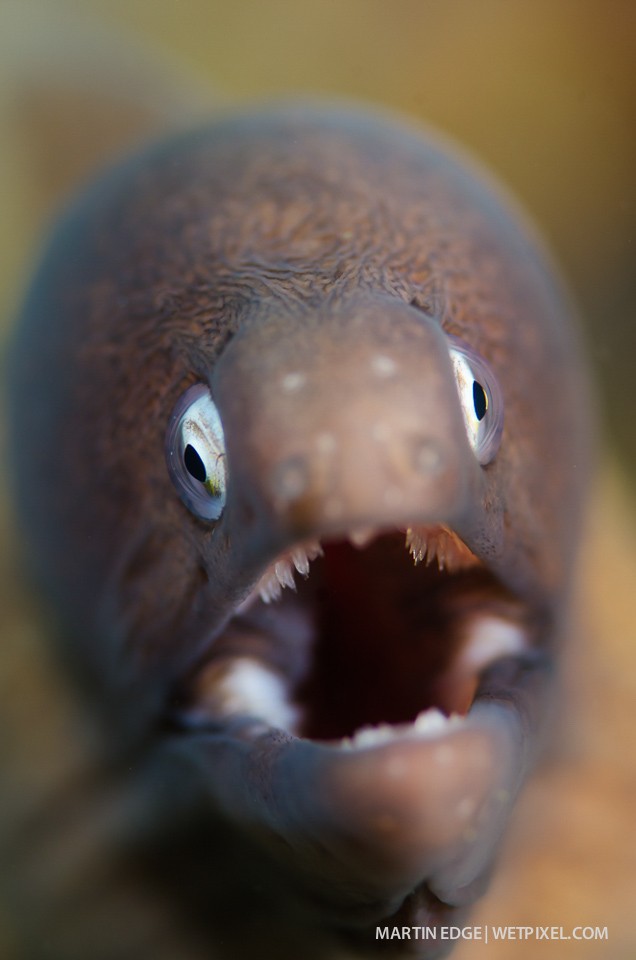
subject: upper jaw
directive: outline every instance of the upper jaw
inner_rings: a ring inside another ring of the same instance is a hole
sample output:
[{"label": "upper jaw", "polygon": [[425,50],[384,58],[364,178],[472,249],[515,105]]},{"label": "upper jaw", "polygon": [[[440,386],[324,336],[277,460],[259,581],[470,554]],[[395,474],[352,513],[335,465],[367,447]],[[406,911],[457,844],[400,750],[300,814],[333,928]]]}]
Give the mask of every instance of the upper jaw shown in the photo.
[{"label": "upper jaw", "polygon": [[[455,571],[478,565],[480,561],[454,530],[445,524],[420,524],[406,527],[404,531],[406,548],[410,553],[415,563],[436,564],[440,570]],[[311,562],[324,553],[320,539],[313,538],[298,543],[278,556],[266,569],[242,606],[246,608],[259,596],[266,604],[279,598],[285,587],[295,589],[294,575],[298,574],[304,577],[308,576]],[[378,527],[357,525],[346,532],[345,537],[355,548],[363,549],[384,532]]]}]

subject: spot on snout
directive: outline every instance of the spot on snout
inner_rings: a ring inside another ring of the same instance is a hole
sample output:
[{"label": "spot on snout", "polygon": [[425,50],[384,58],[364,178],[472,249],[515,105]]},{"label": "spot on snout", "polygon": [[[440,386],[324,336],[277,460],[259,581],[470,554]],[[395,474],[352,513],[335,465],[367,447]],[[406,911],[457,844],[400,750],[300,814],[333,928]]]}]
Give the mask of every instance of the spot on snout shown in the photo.
[{"label": "spot on snout", "polygon": [[295,393],[301,390],[305,385],[307,381],[307,375],[299,371],[294,371],[286,374],[281,378],[280,383],[281,389],[286,393]]},{"label": "spot on snout", "polygon": [[424,475],[434,475],[440,473],[445,466],[446,458],[442,447],[435,439],[427,437],[417,437],[412,440],[411,445],[411,458],[413,466],[417,473]]},{"label": "spot on snout", "polygon": [[272,491],[278,501],[287,502],[298,499],[307,489],[309,482],[309,471],[305,459],[301,456],[292,456],[275,465],[272,471],[270,483]]},{"label": "spot on snout", "polygon": [[387,379],[395,376],[398,371],[398,366],[395,360],[386,354],[375,354],[371,360],[371,370],[379,379]]}]

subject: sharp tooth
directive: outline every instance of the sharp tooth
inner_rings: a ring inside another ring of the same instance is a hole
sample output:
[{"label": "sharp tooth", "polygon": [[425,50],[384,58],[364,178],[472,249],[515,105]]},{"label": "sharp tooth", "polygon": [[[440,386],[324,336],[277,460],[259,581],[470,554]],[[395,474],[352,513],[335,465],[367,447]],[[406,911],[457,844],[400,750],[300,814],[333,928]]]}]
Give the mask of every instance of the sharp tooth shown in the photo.
[{"label": "sharp tooth", "polygon": [[297,571],[302,575],[306,577],[308,575],[311,561],[323,555],[323,550],[318,540],[314,541],[309,541],[295,548],[291,553],[291,559]]},{"label": "sharp tooth", "polygon": [[310,562],[306,552],[301,547],[292,552],[292,559],[295,567],[298,572],[305,577],[308,576]]},{"label": "sharp tooth", "polygon": [[318,539],[313,541],[309,541],[303,544],[303,548],[310,562],[320,556],[322,556],[324,552],[322,547]]},{"label": "sharp tooth", "polygon": [[376,531],[372,528],[366,527],[350,531],[349,538],[353,545],[359,548],[364,548],[376,535]]},{"label": "sharp tooth", "polygon": [[258,593],[263,602],[269,603],[280,598],[284,586],[296,590],[296,585],[294,578],[294,568],[304,576],[308,575],[310,562],[324,553],[318,540],[313,540],[300,545],[276,561],[267,569],[254,589],[254,593],[244,602],[243,607]]},{"label": "sharp tooth", "polygon": [[259,588],[259,595],[264,602],[268,604],[274,600],[278,600],[282,593],[282,585],[275,579],[277,578],[270,576]]},{"label": "sharp tooth", "polygon": [[479,563],[477,558],[454,532],[443,525],[436,525],[429,528],[408,528],[406,535],[406,547],[410,552],[416,565],[424,559],[428,567],[436,559],[439,570],[453,572]]},{"label": "sharp tooth", "polygon": [[275,574],[281,586],[285,586],[296,589],[293,573],[290,563],[285,559],[276,562],[274,566]]},{"label": "sharp tooth", "polygon": [[406,547],[411,554],[416,565],[422,561],[426,552],[426,542],[420,533],[412,528],[408,528],[406,534]]}]

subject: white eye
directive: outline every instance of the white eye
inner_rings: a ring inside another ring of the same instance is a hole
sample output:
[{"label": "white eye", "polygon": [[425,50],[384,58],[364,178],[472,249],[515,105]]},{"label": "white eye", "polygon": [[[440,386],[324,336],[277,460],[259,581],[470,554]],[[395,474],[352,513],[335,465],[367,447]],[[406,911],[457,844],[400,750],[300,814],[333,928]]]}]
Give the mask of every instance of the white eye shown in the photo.
[{"label": "white eye", "polygon": [[483,359],[466,344],[457,338],[449,336],[449,352],[454,371],[468,439],[479,462],[484,465],[492,461],[496,454],[500,444],[503,428],[503,401],[498,383],[492,371]]},{"label": "white eye", "polygon": [[186,391],[177,403],[170,420],[166,437],[166,459],[169,472],[179,496],[191,512],[203,519],[214,520],[219,518],[225,505],[227,480],[224,435],[219,413],[210,395],[209,389],[203,384],[197,384]]}]

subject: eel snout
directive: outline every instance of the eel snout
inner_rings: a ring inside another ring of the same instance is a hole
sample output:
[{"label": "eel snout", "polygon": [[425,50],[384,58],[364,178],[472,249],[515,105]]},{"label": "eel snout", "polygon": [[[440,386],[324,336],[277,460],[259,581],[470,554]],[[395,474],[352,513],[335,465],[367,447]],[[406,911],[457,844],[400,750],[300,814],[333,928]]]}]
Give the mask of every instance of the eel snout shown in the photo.
[{"label": "eel snout", "polygon": [[337,299],[310,312],[263,321],[235,339],[217,364],[212,389],[222,414],[232,481],[228,488],[228,514],[237,511],[236,530],[244,538],[246,550],[280,549],[303,539],[343,534],[347,530],[411,525],[440,520],[467,522],[478,514],[480,470],[468,443],[451,368],[448,342],[437,323],[401,301],[378,295]]}]

